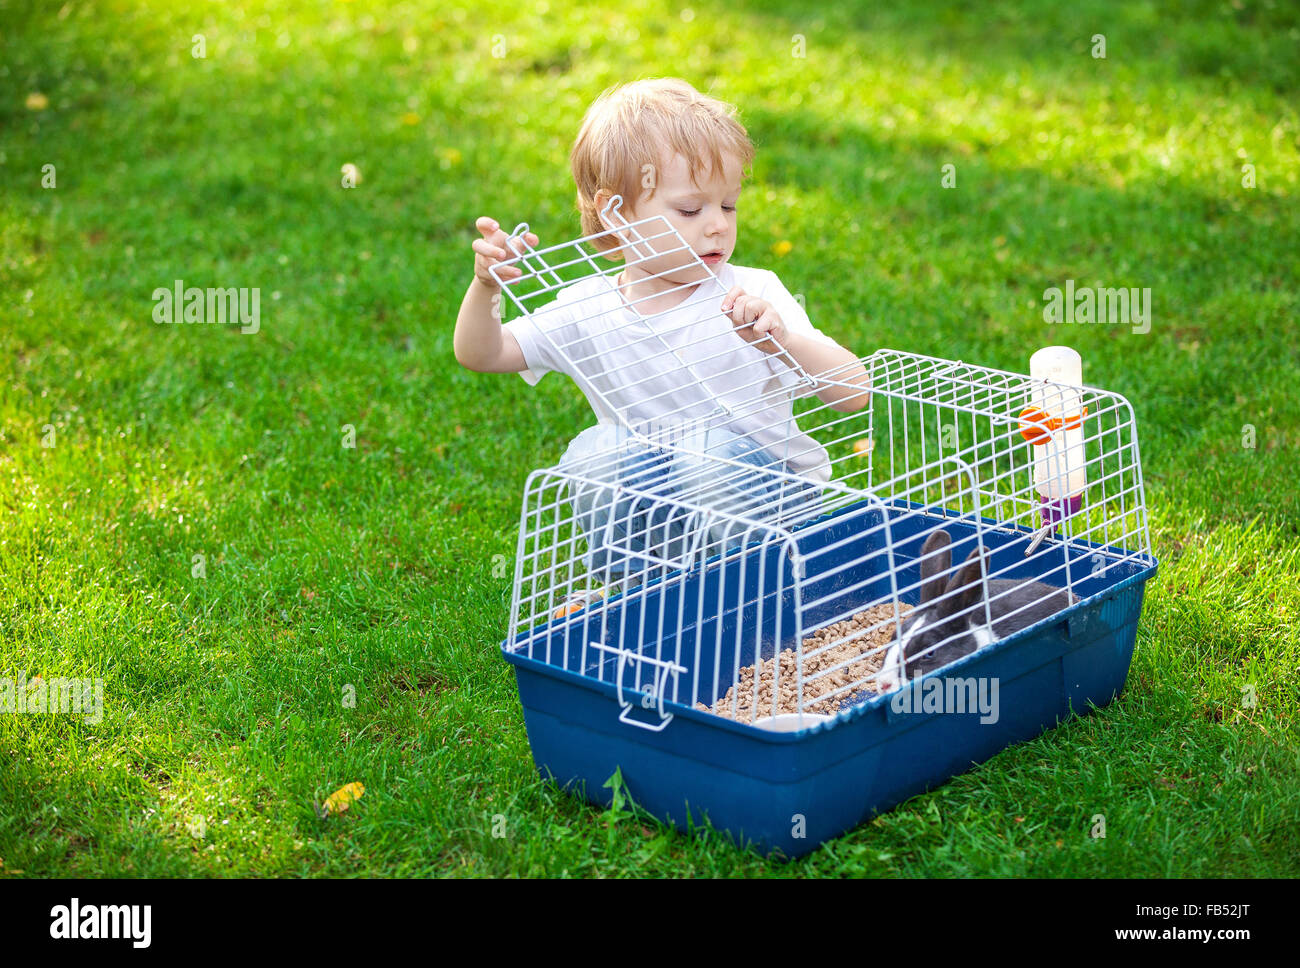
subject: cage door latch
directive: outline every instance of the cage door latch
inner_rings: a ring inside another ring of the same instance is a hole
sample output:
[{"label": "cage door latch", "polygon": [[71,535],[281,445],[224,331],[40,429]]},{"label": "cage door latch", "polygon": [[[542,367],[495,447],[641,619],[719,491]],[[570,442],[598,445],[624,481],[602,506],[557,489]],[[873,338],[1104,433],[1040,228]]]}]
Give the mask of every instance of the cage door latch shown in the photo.
[{"label": "cage door latch", "polygon": [[[686,672],[685,667],[670,661],[647,657],[628,649],[609,646],[594,640],[590,644],[593,648],[618,656],[616,679],[617,698],[621,709],[619,721],[655,732],[661,731],[673,720],[673,714],[664,710],[664,699],[667,689],[669,674],[676,675]],[[630,691],[634,699],[625,697],[623,681],[625,666],[629,660],[650,665],[654,671],[653,681],[648,690],[638,689]],[[631,717],[632,710],[638,707],[645,709],[657,709],[660,719],[657,724],[642,721]]]}]

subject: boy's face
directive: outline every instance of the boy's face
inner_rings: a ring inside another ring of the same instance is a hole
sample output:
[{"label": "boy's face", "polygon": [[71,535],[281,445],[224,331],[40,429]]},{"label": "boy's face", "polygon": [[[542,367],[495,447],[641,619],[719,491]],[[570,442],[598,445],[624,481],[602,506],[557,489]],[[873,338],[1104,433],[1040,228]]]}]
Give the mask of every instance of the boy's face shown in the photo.
[{"label": "boy's face", "polygon": [[[680,285],[703,282],[711,272],[716,273],[734,252],[737,235],[737,203],[741,188],[741,168],[734,156],[723,154],[723,172],[707,170],[700,173],[698,186],[691,181],[686,159],[676,154],[662,168],[646,173],[655,179],[654,196],[647,199],[648,188],[632,212],[626,204],[622,211],[629,222],[661,214],[708,268],[700,268],[689,252],[682,250],[675,239],[668,235],[652,240],[655,253],[665,253],[651,258],[644,248],[625,250],[628,261],[634,264],[633,275],[659,275],[663,281]],[[654,234],[652,225],[639,229],[644,236]]]}]

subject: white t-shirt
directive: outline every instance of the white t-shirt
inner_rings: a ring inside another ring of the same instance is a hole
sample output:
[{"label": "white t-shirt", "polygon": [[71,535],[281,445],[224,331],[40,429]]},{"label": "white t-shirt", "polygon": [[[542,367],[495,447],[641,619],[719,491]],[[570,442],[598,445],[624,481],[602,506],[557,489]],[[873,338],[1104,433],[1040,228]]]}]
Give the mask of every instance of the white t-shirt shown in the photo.
[{"label": "white t-shirt", "polygon": [[708,417],[722,402],[734,416],[724,422],[731,432],[751,438],[787,464],[791,471],[823,484],[831,474],[827,451],[794,424],[790,394],[782,394],[760,410],[754,401],[773,390],[795,386],[799,379],[782,356],[766,354],[743,339],[720,309],[724,296],[737,284],[749,295],[769,301],[789,331],[831,346],[839,345],[812,325],[806,313],[772,271],[725,264],[713,278],[704,281],[676,308],[646,317],[631,307],[617,288],[617,274],[589,276],[558,291],[554,301],[504,324],[516,338],[528,366],[519,375],[532,386],[550,371],[569,374],[585,395],[600,423],[618,423],[620,410],[629,422],[662,418],[685,420]]}]

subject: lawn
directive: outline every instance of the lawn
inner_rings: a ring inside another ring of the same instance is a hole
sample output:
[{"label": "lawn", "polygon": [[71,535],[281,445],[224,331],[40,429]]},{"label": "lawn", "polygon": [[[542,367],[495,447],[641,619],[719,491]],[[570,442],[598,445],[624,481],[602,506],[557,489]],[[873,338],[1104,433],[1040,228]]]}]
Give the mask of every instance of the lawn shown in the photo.
[{"label": "lawn", "polygon": [[[1300,18],[1287,3],[1034,3],[961,13],[962,4],[844,5],[812,15],[780,0],[717,6],[516,4],[257,2],[0,2],[0,676],[102,678],[103,717],[0,714],[0,876],[380,875],[759,876],[1295,876],[1300,873],[1300,279]],[[1149,585],[1128,687],[1116,703],[1018,746],[789,865],[737,849],[714,831],[685,837],[645,819],[583,805],[536,776],[512,671],[501,658],[523,482],[595,418],[571,381],[469,373],[452,356],[455,315],[471,276],[475,218],[528,223],[546,244],[579,234],[567,154],[587,104],[611,84],[673,74],[736,104],[759,150],[741,213],[737,263],[775,269],[818,326],[863,357],[884,346],[1021,371],[1036,347],[1064,341],[1084,355],[1086,381],[1127,396],[1136,410],[1158,574]],[[1066,282],[1151,289],[1151,329],[1044,322],[1043,291]],[[260,328],[155,323],[151,293],[174,285],[260,288]],[[317,805],[353,781],[366,791],[345,813],[320,817]],[[1100,812],[1107,837],[1088,836]]]}]

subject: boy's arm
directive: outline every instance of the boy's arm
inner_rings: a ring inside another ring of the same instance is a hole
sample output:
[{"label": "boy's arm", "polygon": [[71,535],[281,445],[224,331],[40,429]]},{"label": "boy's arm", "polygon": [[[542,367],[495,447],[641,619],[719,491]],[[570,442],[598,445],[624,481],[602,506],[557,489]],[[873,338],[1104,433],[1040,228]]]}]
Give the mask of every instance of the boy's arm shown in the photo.
[{"label": "boy's arm", "polygon": [[852,352],[841,346],[822,343],[795,332],[788,331],[782,344],[785,349],[814,380],[821,374],[835,369],[834,379],[839,383],[855,384],[863,389],[857,390],[837,385],[826,385],[815,391],[818,398],[839,412],[854,412],[865,407],[870,399],[870,379],[866,368]]},{"label": "boy's arm", "polygon": [[[500,324],[500,285],[490,271],[493,266],[523,251],[518,239],[509,239],[496,220],[483,215],[474,224],[482,237],[473,241],[471,248],[475,254],[474,277],[460,308],[453,339],[454,356],[463,367],[480,372],[520,372],[528,368],[517,339]],[[501,268],[508,284],[523,276],[523,270],[516,265]],[[527,245],[538,244],[538,236],[528,231],[523,239]]]},{"label": "boy's arm", "polygon": [[455,357],[461,365],[476,372],[497,373],[520,372],[528,367],[516,337],[499,322],[500,291],[493,290],[476,277],[468,289],[460,308],[453,339]]},{"label": "boy's arm", "polygon": [[[780,362],[775,365],[787,367],[791,357],[817,382],[814,391],[820,400],[840,412],[851,413],[864,408],[870,401],[870,375],[854,354],[814,328],[802,306],[790,295],[774,272],[766,271],[768,283],[763,292],[772,299],[751,296],[739,285],[733,287],[722,301],[720,310],[730,315],[739,335]],[[854,386],[828,385],[816,380],[818,376],[832,370],[837,383],[846,383]],[[770,331],[780,346],[761,335]],[[747,321],[753,328],[742,328]],[[783,347],[789,356],[779,353]]]}]

